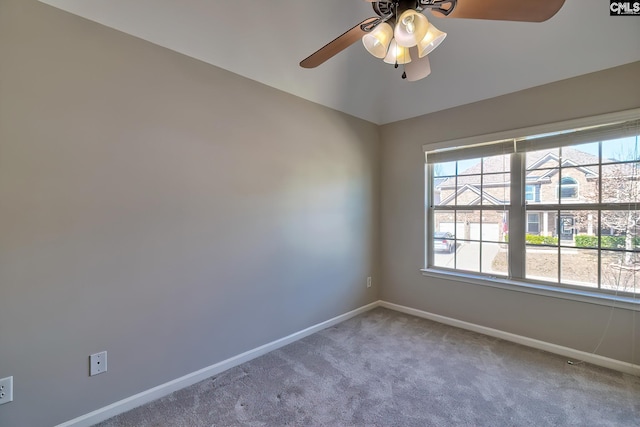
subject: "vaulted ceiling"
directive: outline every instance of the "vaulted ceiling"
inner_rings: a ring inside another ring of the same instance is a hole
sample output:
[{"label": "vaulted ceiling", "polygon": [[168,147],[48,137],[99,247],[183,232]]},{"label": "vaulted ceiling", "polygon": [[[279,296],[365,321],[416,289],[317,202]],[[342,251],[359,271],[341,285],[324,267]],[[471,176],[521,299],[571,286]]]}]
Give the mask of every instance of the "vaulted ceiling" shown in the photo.
[{"label": "vaulted ceiling", "polygon": [[45,3],[295,95],[378,124],[393,122],[640,60],[640,17],[630,16],[623,17],[609,16],[608,2],[601,0],[568,0],[556,16],[543,23],[529,23],[436,18],[426,13],[431,22],[449,35],[430,56],[432,74],[424,80],[408,82],[401,79],[402,71],[371,56],[358,42],[317,68],[305,70],[298,65],[301,60],[365,18],[375,16],[370,3],[360,0],[275,0],[269,1],[191,0],[40,0]]}]

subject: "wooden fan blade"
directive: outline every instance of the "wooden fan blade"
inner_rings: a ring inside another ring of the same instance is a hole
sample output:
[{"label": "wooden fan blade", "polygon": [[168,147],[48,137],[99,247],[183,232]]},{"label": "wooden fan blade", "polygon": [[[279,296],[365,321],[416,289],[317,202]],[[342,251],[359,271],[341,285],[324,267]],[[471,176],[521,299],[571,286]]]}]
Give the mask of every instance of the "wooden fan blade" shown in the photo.
[{"label": "wooden fan blade", "polygon": [[302,68],[315,68],[362,38],[368,32],[362,30],[361,26],[372,23],[379,18],[371,17],[363,21],[347,31],[299,63]]},{"label": "wooden fan blade", "polygon": [[436,10],[432,10],[433,15],[438,17],[459,18],[516,21],[533,22],[542,22],[547,20],[556,14],[563,5],[566,0],[458,0],[455,8],[447,17]]}]

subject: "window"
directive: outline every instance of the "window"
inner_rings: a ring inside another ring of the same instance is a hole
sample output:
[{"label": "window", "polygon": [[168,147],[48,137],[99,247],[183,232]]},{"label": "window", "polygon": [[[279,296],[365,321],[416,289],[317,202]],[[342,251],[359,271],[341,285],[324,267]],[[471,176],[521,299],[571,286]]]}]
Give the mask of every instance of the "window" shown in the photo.
[{"label": "window", "polygon": [[574,199],[578,198],[578,182],[574,178],[570,177],[563,177],[560,183],[559,190],[560,198],[565,199]]},{"label": "window", "polygon": [[540,230],[539,223],[540,222],[539,218],[540,218],[538,213],[528,213],[527,216],[527,233],[530,234],[539,234]]},{"label": "window", "polygon": [[[505,278],[520,283],[536,283],[608,293],[634,295],[640,291],[640,119],[634,117],[624,121],[521,137],[490,143],[481,143],[463,148],[427,151],[426,270]],[[445,247],[433,237],[448,233],[453,243]]]},{"label": "window", "polygon": [[[434,227],[430,246],[433,253],[433,266],[476,273],[488,273],[497,268],[504,274],[507,272],[505,263],[497,267],[492,264],[496,255],[506,243],[504,237],[508,227],[508,213],[506,209],[510,199],[508,184],[510,165],[508,156],[497,155],[477,158],[462,159],[452,162],[443,162],[434,165],[433,189],[435,206],[432,215]],[[438,239],[445,232],[453,238],[449,244],[457,250],[444,251]]]},{"label": "window", "polygon": [[534,185],[526,185],[525,188],[525,200],[528,202],[540,202],[539,187],[540,186]]}]

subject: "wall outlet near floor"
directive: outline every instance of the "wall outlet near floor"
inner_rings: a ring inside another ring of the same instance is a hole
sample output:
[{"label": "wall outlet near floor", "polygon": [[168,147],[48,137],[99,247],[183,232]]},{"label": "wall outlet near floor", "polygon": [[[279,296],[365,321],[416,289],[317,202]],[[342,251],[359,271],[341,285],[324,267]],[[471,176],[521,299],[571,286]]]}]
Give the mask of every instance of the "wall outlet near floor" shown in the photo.
[{"label": "wall outlet near floor", "polygon": [[372,285],[372,279],[371,277],[367,277],[367,288],[370,288]]},{"label": "wall outlet near floor", "polygon": [[0,405],[13,401],[13,376],[1,379],[0,380]]},{"label": "wall outlet near floor", "polygon": [[98,375],[107,371],[107,351],[100,352],[90,355],[89,360],[90,358],[90,376]]}]

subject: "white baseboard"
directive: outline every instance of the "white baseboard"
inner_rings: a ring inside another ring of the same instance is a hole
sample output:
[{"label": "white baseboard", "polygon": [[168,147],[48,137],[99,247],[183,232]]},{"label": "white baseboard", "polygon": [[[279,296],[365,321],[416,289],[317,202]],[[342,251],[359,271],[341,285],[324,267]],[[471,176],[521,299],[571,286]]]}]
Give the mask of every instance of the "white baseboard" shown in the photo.
[{"label": "white baseboard", "polygon": [[139,406],[145,404],[232,368],[324,329],[349,319],[379,306],[385,308],[483,334],[563,356],[568,358],[582,361],[618,371],[640,376],[640,366],[581,351],[510,333],[400,305],[383,301],[377,301],[315,325],[285,337],[243,353],[223,361],[124,399],[94,411],[58,425],[55,427],[88,427]]},{"label": "white baseboard", "polygon": [[526,337],[479,325],[459,320],[404,306],[383,301],[379,301],[379,306],[414,316],[423,318],[463,329],[472,331],[548,352],[560,355],[570,359],[582,361],[595,365],[634,375],[640,376],[640,365],[637,365],[574,349]]},{"label": "white baseboard", "polygon": [[324,329],[344,321],[379,306],[381,302],[377,301],[315,325],[298,332],[248,351],[210,366],[119,401],[94,411],[58,425],[55,427],[88,427],[134,408],[165,396],[171,393],[194,384],[277,349]]}]

